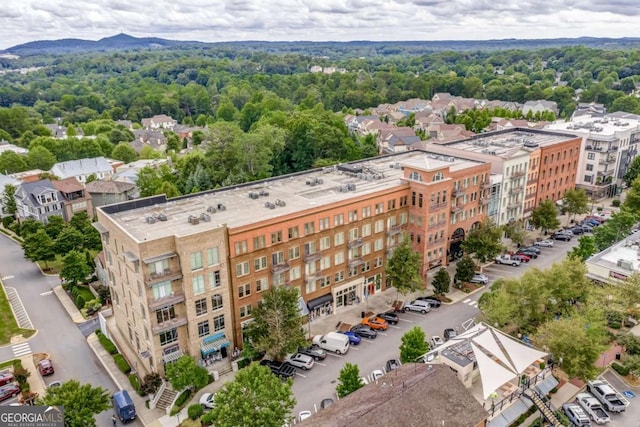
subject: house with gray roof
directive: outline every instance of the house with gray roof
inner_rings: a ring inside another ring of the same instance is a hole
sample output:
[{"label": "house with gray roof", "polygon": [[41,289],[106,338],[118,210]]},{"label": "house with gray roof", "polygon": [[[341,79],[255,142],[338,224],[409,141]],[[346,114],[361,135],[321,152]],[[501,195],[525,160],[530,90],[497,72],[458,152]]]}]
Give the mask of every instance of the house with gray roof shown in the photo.
[{"label": "house with gray roof", "polygon": [[101,157],[80,159],[57,163],[51,168],[50,172],[54,175],[61,179],[75,177],[80,183],[85,184],[89,175],[94,175],[98,179],[106,179],[110,178],[113,172],[112,166],[110,164],[102,155]]},{"label": "house with gray roof", "polygon": [[135,184],[126,182],[111,180],[98,180],[90,182],[86,186],[86,191],[91,197],[94,209],[98,207],[132,200],[136,196],[137,192]]},{"label": "house with gray roof", "polygon": [[522,112],[525,117],[530,112],[534,115],[537,113],[541,113],[549,111],[557,115],[558,113],[558,108],[557,103],[553,101],[541,100],[532,100],[524,103],[522,108]]},{"label": "house with gray roof", "polygon": [[20,222],[28,218],[32,218],[45,224],[47,223],[49,217],[55,215],[64,216],[63,200],[61,195],[49,179],[39,180],[39,181],[22,183],[17,189],[14,195],[17,209],[16,216]]}]

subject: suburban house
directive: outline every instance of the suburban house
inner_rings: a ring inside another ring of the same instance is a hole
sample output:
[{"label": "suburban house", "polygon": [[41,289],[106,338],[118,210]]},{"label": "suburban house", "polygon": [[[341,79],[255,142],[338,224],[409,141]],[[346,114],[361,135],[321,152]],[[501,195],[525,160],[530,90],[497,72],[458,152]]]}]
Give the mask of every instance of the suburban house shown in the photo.
[{"label": "suburban house", "polygon": [[61,197],[63,212],[63,218],[68,222],[77,212],[87,212],[89,219],[93,218],[94,215],[91,196],[86,191],[83,185],[74,177],[64,179],[51,181],[52,185],[57,189]]},{"label": "suburban house", "polygon": [[54,175],[61,179],[75,177],[80,183],[85,184],[89,176],[95,176],[96,179],[107,179],[111,177],[113,170],[111,165],[102,155],[101,157],[80,159],[57,163],[51,168],[50,172]]},{"label": "suburban house", "polygon": [[552,112],[557,115],[558,111],[557,103],[553,101],[541,100],[531,100],[533,101],[528,101],[523,104],[522,111],[523,115],[526,116],[530,113],[534,115],[538,113],[548,112]]},{"label": "suburban house", "polygon": [[6,151],[12,151],[16,153],[16,154],[20,154],[23,155],[28,153],[29,151],[28,149],[14,145],[5,140],[0,140],[0,154],[1,154]]},{"label": "suburban house", "polygon": [[32,218],[38,221],[47,224],[49,216],[58,215],[63,217],[64,211],[62,197],[50,180],[46,179],[33,182],[26,182],[19,185],[14,196],[17,209],[16,215],[18,220],[22,221],[28,218]]},{"label": "suburban house", "polygon": [[165,158],[166,159],[142,159],[126,164],[121,165],[115,168],[115,173],[112,178],[113,181],[123,182],[136,185],[138,172],[145,167],[151,167],[156,169],[165,164],[169,165],[169,160]]},{"label": "suburban house", "polygon": [[150,130],[146,129],[140,130],[133,130],[133,132],[135,139],[128,144],[138,153],[141,151],[144,146],[149,146],[155,150],[162,152],[166,152],[167,142],[167,138],[161,130],[155,129]]},{"label": "suburban house", "polygon": [[97,180],[86,184],[85,190],[91,198],[93,207],[96,208],[102,206],[128,201],[133,199],[137,192],[135,185],[131,183],[112,180]]},{"label": "suburban house", "polygon": [[[67,132],[68,128],[57,123],[55,124],[45,124],[44,126],[51,131],[53,138],[58,139],[66,139],[68,136]],[[76,134],[75,136],[80,138],[84,136],[82,129],[79,127],[75,129]]]},{"label": "suburban house", "polygon": [[4,196],[5,192],[5,187],[8,185],[12,185],[16,187],[21,183],[12,177],[0,174],[0,218],[10,215],[6,211],[3,205]]},{"label": "suburban house", "polygon": [[178,121],[167,115],[155,115],[150,118],[143,118],[141,121],[142,127],[146,129],[173,129],[176,125]]},{"label": "suburban house", "polygon": [[603,117],[606,113],[606,108],[603,104],[593,102],[589,103],[578,103],[574,112],[572,116],[572,120],[578,116],[587,115],[593,117]]},{"label": "suburban house", "polygon": [[299,424],[303,426],[342,427],[431,426],[462,427],[486,427],[489,414],[467,388],[456,378],[456,374],[449,367],[437,364],[412,363],[403,365],[371,383],[335,402],[330,406],[319,411]]}]

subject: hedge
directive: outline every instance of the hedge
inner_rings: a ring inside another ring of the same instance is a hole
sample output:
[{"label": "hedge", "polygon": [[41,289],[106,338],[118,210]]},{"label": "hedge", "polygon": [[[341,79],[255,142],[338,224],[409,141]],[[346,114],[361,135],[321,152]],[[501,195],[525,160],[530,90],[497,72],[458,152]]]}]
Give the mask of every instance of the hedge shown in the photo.
[{"label": "hedge", "polygon": [[616,362],[613,362],[611,365],[612,369],[614,369],[619,375],[624,376],[628,375],[630,371],[629,368],[626,367]]},{"label": "hedge", "polygon": [[201,416],[204,412],[202,405],[198,404],[194,404],[189,406],[187,411],[188,415],[188,416],[191,420],[195,420]]},{"label": "hedge", "polygon": [[131,385],[136,392],[140,393],[140,381],[137,375],[135,374],[131,374],[127,376]]},{"label": "hedge", "polygon": [[100,330],[96,330],[96,334],[99,340],[103,347],[109,354],[113,355],[118,354],[118,352],[117,348],[114,343],[105,336]]},{"label": "hedge", "polygon": [[124,374],[128,374],[131,372],[131,368],[128,363],[125,359],[121,354],[115,354],[113,357],[114,361],[118,367]]},{"label": "hedge", "polygon": [[191,396],[191,389],[187,389],[181,393],[178,397],[170,413],[171,416],[175,415],[180,412],[184,404],[188,401]]},{"label": "hedge", "polygon": [[211,411],[204,414],[201,419],[201,423],[205,426],[209,426],[213,425],[213,415],[214,415],[213,411]]}]

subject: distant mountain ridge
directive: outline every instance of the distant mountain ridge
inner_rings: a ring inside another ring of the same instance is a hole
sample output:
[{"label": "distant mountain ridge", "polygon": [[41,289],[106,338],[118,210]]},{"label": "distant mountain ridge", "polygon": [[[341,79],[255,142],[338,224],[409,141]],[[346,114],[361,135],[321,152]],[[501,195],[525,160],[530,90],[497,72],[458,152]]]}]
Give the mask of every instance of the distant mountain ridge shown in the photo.
[{"label": "distant mountain ridge", "polygon": [[152,49],[178,47],[207,47],[222,46],[294,53],[302,53],[325,48],[368,48],[383,56],[400,52],[395,48],[410,47],[413,54],[419,54],[449,50],[455,51],[523,49],[532,49],[579,45],[594,48],[611,49],[640,48],[640,38],[604,38],[590,37],[547,39],[518,39],[423,41],[371,41],[361,40],[342,42],[286,41],[257,41],[213,42],[185,41],[171,40],[154,37],[145,37],[139,38],[122,33],[117,35],[100,39],[96,41],[71,38],[66,39],[34,41],[14,46],[0,52],[22,56],[45,54],[58,54],[119,51],[138,49]]}]

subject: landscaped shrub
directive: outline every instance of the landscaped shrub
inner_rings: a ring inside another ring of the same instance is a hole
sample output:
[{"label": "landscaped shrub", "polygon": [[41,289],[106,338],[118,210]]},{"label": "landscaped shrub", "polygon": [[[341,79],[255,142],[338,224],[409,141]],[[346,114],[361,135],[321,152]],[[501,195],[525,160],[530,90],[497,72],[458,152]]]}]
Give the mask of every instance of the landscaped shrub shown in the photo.
[{"label": "landscaped shrub", "polygon": [[141,387],[139,378],[138,377],[136,374],[130,374],[128,377],[130,383],[133,388],[139,393],[140,393],[140,387]]},{"label": "landscaped shrub", "polygon": [[247,366],[251,363],[251,360],[247,358],[242,358],[237,361],[238,367],[238,369],[241,369]]},{"label": "landscaped shrub", "polygon": [[21,366],[19,367],[15,367],[13,371],[13,373],[14,377],[21,387],[25,384],[28,383],[28,378],[30,377],[31,373],[25,368]]},{"label": "landscaped shrub", "polygon": [[191,420],[195,420],[201,416],[204,412],[202,405],[198,404],[193,404],[188,407],[188,416]]},{"label": "landscaped shrub", "polygon": [[77,308],[80,309],[84,308],[86,302],[83,296],[81,295],[77,295],[74,301]]},{"label": "landscaped shrub", "polygon": [[96,330],[96,334],[101,344],[106,351],[110,354],[114,355],[118,353],[117,347],[113,343],[113,342],[106,337],[100,330]]},{"label": "landscaped shrub", "polygon": [[613,207],[620,207],[621,203],[622,202],[618,199],[613,199],[611,204],[612,204]]},{"label": "landscaped shrub", "polygon": [[128,363],[125,359],[121,354],[115,354],[113,357],[114,361],[118,367],[124,374],[128,374],[131,372],[131,368]]},{"label": "landscaped shrub", "polygon": [[205,426],[211,426],[213,423],[213,412],[207,412],[207,413],[203,415],[201,419],[201,423]]},{"label": "landscaped shrub", "polygon": [[629,373],[629,369],[622,365],[616,362],[612,362],[611,366],[619,375],[624,376],[628,375]]},{"label": "landscaped shrub", "polygon": [[154,394],[159,389],[162,384],[162,379],[159,374],[155,373],[151,373],[146,375],[143,379],[143,383],[141,387],[141,394],[145,395],[150,394]]},{"label": "landscaped shrub", "polygon": [[170,413],[171,416],[175,415],[180,412],[180,411],[184,405],[189,399],[191,395],[191,391],[192,390],[188,389],[184,391],[178,396],[178,397],[175,404],[172,409]]}]

